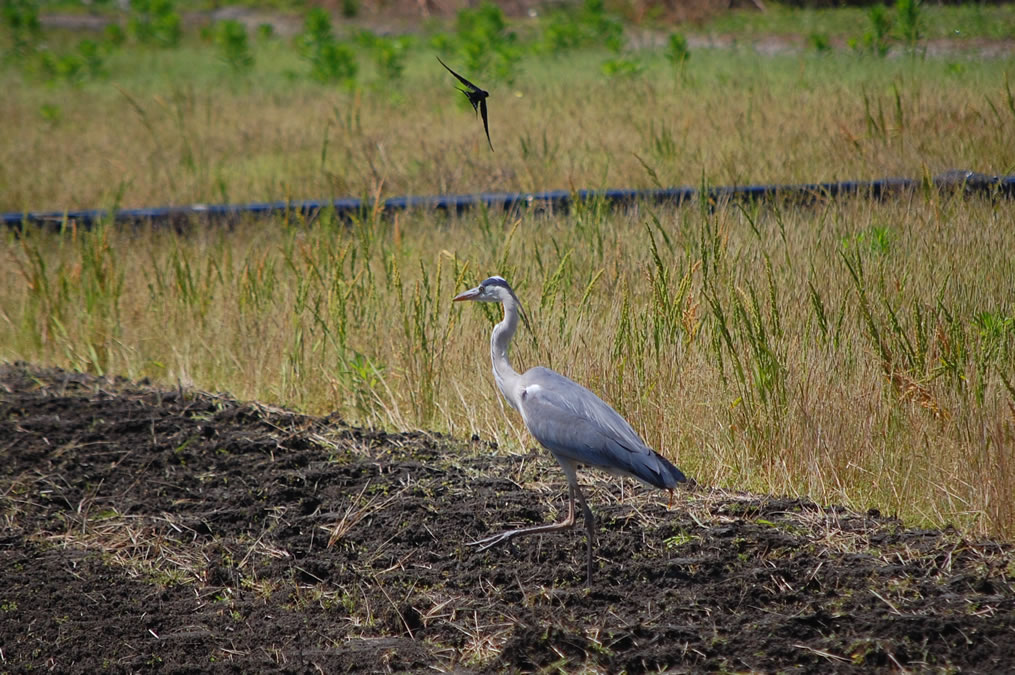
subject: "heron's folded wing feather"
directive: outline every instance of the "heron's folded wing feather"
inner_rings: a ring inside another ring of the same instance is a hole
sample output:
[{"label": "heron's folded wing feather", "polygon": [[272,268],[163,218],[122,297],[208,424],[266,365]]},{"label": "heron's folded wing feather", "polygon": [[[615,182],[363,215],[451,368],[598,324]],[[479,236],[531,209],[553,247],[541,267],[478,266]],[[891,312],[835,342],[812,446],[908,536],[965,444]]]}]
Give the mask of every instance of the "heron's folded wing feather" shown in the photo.
[{"label": "heron's folded wing feather", "polygon": [[527,428],[538,441],[553,452],[576,462],[629,474],[650,484],[662,487],[670,487],[668,477],[671,472],[660,457],[645,444],[629,424],[615,411],[591,391],[564,376],[544,368],[534,368],[526,373],[523,379],[524,394],[521,398],[521,411]]}]

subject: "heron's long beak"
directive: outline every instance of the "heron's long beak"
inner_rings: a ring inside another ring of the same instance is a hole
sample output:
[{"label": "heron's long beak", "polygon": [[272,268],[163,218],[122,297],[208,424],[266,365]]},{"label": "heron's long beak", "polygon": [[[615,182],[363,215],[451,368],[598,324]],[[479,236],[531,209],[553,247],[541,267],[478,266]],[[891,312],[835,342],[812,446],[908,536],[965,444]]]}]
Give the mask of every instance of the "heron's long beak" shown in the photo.
[{"label": "heron's long beak", "polygon": [[480,288],[476,287],[466,291],[454,297],[453,302],[473,300],[478,296],[480,292]]}]

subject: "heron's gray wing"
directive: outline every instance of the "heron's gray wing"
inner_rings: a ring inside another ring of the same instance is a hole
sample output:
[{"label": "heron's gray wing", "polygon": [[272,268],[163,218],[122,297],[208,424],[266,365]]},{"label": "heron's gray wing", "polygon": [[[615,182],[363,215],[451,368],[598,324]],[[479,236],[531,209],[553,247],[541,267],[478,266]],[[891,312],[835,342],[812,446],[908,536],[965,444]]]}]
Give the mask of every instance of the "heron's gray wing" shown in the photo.
[{"label": "heron's gray wing", "polygon": [[626,420],[591,391],[566,377],[542,367],[529,370],[522,376],[521,412],[527,428],[540,443],[556,454],[576,462],[630,475],[657,487],[670,488],[685,478],[678,469],[647,446]]}]

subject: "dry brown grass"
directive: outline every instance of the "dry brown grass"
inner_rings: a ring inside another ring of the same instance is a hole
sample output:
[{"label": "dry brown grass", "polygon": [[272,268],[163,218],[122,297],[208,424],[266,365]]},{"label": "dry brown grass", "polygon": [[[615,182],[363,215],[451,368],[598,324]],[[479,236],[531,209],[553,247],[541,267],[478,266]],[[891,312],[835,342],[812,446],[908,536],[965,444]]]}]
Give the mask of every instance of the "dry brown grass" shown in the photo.
[{"label": "dry brown grass", "polygon": [[[1011,295],[1012,205],[946,197],[933,193],[876,204],[851,200],[810,208],[719,209],[711,214],[691,208],[656,213],[672,251],[652,224],[659,260],[653,257],[646,208],[624,213],[584,210],[563,218],[524,213],[518,221],[486,222],[480,215],[446,221],[418,213],[348,228],[323,225],[280,229],[278,223],[250,223],[230,232],[207,229],[182,238],[163,232],[100,231],[59,237],[37,233],[7,242],[3,272],[2,358],[53,362],[75,368],[187,383],[316,412],[336,410],[349,419],[382,426],[421,427],[494,439],[508,450],[531,444],[518,418],[504,407],[489,375],[486,345],[495,310],[482,307],[453,308],[449,298],[480,277],[499,272],[511,280],[535,321],[539,344],[523,332],[514,348],[516,368],[547,364],[590,386],[625,415],[650,443],[703,483],[811,496],[819,500],[898,513],[920,522],[954,523],[1002,534],[1012,533],[1015,480],[1011,383],[1015,336]],[[862,286],[851,275],[848,260],[863,265]],[[990,332],[980,326],[986,312],[1002,326]],[[670,285],[656,294],[662,268]],[[812,295],[821,299],[824,319],[820,319]]]},{"label": "dry brown grass", "polygon": [[[1010,110],[1003,63],[905,59],[877,60],[846,54],[785,54],[761,58],[751,50],[698,50],[681,76],[655,52],[638,52],[648,70],[634,78],[605,78],[599,70],[606,53],[583,53],[559,61],[524,59],[514,85],[490,82],[491,133],[496,153],[483,151],[482,128],[429,53],[415,54],[401,83],[379,83],[365,71],[366,87],[355,93],[285,77],[306,67],[278,44],[259,54],[257,81],[229,81],[211,52],[191,49],[145,55],[144,78],[122,64],[111,68],[123,75],[79,88],[32,86],[10,69],[0,75],[4,86],[19,93],[0,102],[0,114],[18,132],[0,145],[0,210],[120,207],[363,196],[382,186],[384,195],[611,187],[652,187],[641,160],[653,169],[663,185],[797,182],[931,174],[955,167],[994,173],[1011,172],[1015,110]],[[46,104],[59,109],[58,122],[45,122],[39,110]]]}]

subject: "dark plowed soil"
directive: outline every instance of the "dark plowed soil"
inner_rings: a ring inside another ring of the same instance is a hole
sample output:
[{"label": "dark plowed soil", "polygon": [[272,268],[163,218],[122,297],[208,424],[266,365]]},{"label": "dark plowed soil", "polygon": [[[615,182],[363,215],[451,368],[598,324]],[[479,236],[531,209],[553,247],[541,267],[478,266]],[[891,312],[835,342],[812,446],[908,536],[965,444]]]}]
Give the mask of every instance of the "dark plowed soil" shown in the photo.
[{"label": "dark plowed soil", "polygon": [[622,500],[617,479],[590,482],[588,493],[599,523],[594,585],[584,586],[584,531],[530,538],[479,553],[466,543],[507,525],[549,521],[561,516],[565,486],[561,472],[541,454],[502,457],[490,446],[426,433],[386,434],[194,391],[175,391],[18,364],[0,367],[0,671],[197,670],[315,672],[369,671],[590,669],[605,671],[820,671],[957,669],[976,673],[1015,670],[1015,552],[1006,544],[969,540],[955,533],[907,529],[895,520],[792,499],[705,490],[682,490],[669,511],[663,494],[629,484]]}]

